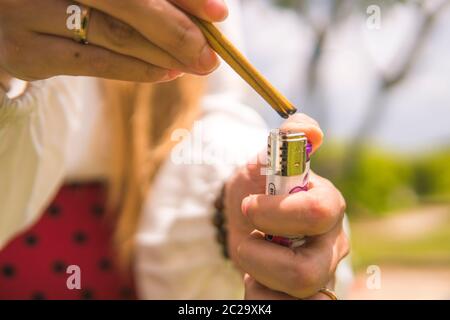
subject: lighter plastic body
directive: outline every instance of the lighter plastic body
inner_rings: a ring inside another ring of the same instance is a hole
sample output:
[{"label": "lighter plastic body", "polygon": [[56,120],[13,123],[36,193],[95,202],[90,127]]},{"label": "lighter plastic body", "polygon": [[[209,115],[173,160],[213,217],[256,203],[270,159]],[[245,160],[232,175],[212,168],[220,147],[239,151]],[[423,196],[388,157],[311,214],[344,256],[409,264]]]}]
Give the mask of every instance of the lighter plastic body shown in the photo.
[{"label": "lighter plastic body", "polygon": [[[310,166],[310,155],[312,148],[308,142],[306,136],[302,133],[294,133],[284,132],[277,129],[271,131],[268,141],[268,168],[266,180],[266,195],[286,195],[308,190]],[[304,235],[266,235],[266,240],[285,246],[293,248],[303,245],[305,241]]]}]

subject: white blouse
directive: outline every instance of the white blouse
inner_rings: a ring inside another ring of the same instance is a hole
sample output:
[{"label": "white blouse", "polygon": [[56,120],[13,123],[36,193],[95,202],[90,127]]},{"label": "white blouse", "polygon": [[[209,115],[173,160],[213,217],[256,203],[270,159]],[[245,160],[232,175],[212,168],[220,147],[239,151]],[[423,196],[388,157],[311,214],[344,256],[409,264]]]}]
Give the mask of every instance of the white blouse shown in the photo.
[{"label": "white blouse", "polygon": [[[181,131],[175,138],[188,134],[175,148],[160,170],[143,208],[136,238],[136,249],[137,257],[135,267],[139,297],[147,299],[238,299],[243,297],[242,278],[238,271],[222,257],[220,248],[215,239],[215,229],[211,222],[213,211],[213,202],[221,187],[236,167],[265,147],[267,130],[259,115],[248,107],[236,101],[236,91],[230,92],[211,93],[202,102],[203,113],[190,132]],[[13,236],[36,221],[65,180],[80,181],[104,177],[104,164],[108,159],[108,146],[110,142],[104,130],[102,105],[97,79],[80,77],[58,77],[31,83],[25,93],[13,100],[0,89],[0,248]],[[343,263],[338,270],[337,285],[345,290],[352,273],[347,263]]]},{"label": "white blouse", "polygon": [[[194,128],[175,148],[160,170],[142,212],[142,218],[136,238],[137,264],[137,284],[142,298],[242,298],[240,274],[222,258],[220,248],[215,240],[215,230],[211,222],[214,200],[223,184],[236,166],[243,163],[264,146],[266,133],[263,122],[256,112],[236,102],[235,97],[224,94],[208,95],[204,100],[202,117],[195,123]],[[97,80],[92,78],[57,77],[47,80],[33,82],[22,96],[12,100],[0,90],[0,246],[16,234],[37,220],[42,212],[65,181],[96,179],[105,175],[103,169],[108,158],[109,141],[104,130],[103,113]],[[192,158],[186,151],[201,152],[201,157]]]}]

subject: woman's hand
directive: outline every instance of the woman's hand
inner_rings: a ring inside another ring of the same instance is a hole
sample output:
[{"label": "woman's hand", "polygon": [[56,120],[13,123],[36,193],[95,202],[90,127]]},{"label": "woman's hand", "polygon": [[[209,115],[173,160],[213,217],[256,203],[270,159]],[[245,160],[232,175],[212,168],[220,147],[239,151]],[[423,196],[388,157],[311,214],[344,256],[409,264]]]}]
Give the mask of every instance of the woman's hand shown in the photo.
[{"label": "woman's hand", "polygon": [[[337,265],[347,254],[349,250],[348,240],[343,230],[342,223],[345,207],[345,202],[341,194],[328,180],[311,173],[310,190],[289,195],[273,196],[264,195],[265,183],[265,176],[261,174],[262,165],[258,163],[249,165],[239,170],[227,184],[225,203],[229,232],[228,244],[230,256],[245,273],[246,299],[268,299],[307,298],[318,299],[327,298],[325,294],[318,293],[320,289],[333,286],[334,275]],[[322,142],[322,134],[316,122],[304,115],[296,115],[283,125],[284,129],[299,132],[305,132],[313,146],[316,151]],[[307,241],[303,246],[292,249],[266,241],[263,232],[268,234],[283,235],[308,235]]]},{"label": "woman's hand", "polygon": [[11,78],[9,74],[5,72],[0,68],[0,87],[4,92],[8,92],[10,87],[9,82],[10,84]]},{"label": "woman's hand", "polygon": [[78,3],[92,8],[88,32],[89,45],[82,45],[72,40],[74,31],[67,28],[68,7],[75,3],[67,0],[0,0],[0,66],[13,76],[26,80],[43,79],[58,75],[79,75],[144,82],[167,81],[175,78],[183,72],[198,74],[206,74],[214,70],[218,65],[218,58],[208,45],[200,30],[180,8],[204,19],[217,22],[227,17],[227,9],[222,0],[199,0],[195,1],[183,0],[154,0],[150,1],[136,0],[79,0]]}]

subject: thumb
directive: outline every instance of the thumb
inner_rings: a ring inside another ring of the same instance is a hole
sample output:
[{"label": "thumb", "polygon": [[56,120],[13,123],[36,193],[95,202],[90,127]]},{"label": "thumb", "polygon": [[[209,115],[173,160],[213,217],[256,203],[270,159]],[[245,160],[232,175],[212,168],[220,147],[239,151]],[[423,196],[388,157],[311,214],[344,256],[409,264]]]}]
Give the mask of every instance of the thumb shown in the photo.
[{"label": "thumb", "polygon": [[[279,130],[293,132],[303,132],[313,147],[313,153],[320,147],[323,141],[323,133],[317,121],[304,114],[295,114],[282,124]],[[264,181],[267,168],[267,150],[263,150],[250,160],[247,165],[247,171],[251,177],[259,182]]]},{"label": "thumb", "polygon": [[285,131],[293,132],[294,133],[301,132],[305,133],[306,137],[313,147],[313,152],[315,152],[321,145],[323,141],[323,133],[319,125],[315,120],[308,116],[304,114],[296,114],[291,116],[288,120],[284,122],[280,128],[280,130]]}]

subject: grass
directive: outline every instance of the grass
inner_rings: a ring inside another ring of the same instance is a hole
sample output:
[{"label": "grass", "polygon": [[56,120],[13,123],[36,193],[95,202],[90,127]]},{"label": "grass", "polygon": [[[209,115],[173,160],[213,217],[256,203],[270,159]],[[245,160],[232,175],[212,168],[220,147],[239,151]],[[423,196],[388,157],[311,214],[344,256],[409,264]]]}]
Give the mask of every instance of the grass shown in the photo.
[{"label": "grass", "polygon": [[431,265],[450,266],[450,218],[445,221],[431,231],[416,237],[405,237],[404,239],[381,232],[378,230],[371,230],[370,223],[364,222],[356,222],[352,224],[352,254],[354,266],[356,270],[363,269],[372,264],[379,265],[383,264],[400,265]]}]

